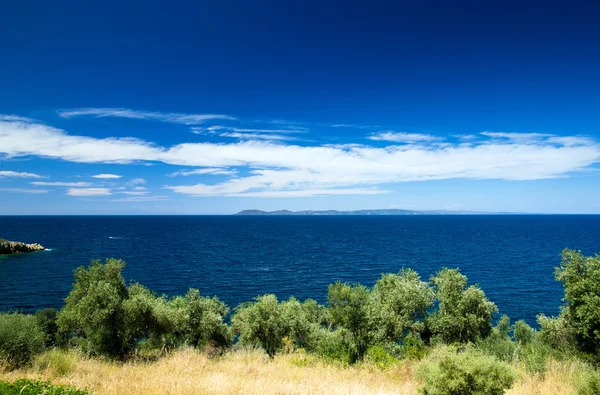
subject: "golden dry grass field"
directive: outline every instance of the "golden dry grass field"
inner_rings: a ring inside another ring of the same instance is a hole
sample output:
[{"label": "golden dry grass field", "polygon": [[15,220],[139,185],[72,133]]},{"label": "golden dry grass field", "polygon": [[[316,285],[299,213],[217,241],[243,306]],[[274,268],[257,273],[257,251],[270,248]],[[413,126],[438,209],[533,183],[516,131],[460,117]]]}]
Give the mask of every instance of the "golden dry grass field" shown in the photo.
[{"label": "golden dry grass field", "polygon": [[[235,394],[361,394],[417,394],[420,384],[412,375],[418,362],[407,361],[383,370],[364,364],[350,367],[326,363],[312,357],[297,353],[276,356],[273,360],[258,350],[244,350],[233,352],[223,357],[211,358],[194,350],[181,350],[155,362],[133,362],[121,364],[88,358],[73,351],[51,351],[39,357],[31,368],[9,372],[0,370],[0,380],[14,380],[20,378],[34,378],[49,379],[56,384],[67,384],[82,388],[87,388],[97,395]],[[520,370],[521,377],[507,394],[539,395],[558,394],[573,394],[577,392],[577,383],[582,374],[581,364],[575,362],[549,362],[546,375],[528,375]]]}]

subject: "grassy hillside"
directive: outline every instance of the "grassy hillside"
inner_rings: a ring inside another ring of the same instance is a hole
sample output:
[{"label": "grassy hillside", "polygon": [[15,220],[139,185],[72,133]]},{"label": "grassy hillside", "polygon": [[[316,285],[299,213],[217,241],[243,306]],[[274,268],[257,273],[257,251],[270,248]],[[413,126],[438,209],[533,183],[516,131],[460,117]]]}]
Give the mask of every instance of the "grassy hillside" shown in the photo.
[{"label": "grassy hillside", "polygon": [[[417,393],[420,383],[413,375],[421,362],[406,360],[383,369],[364,363],[347,366],[329,363],[313,356],[301,353],[279,354],[272,359],[260,350],[241,350],[233,351],[222,357],[210,358],[204,353],[191,349],[183,349],[155,362],[130,361],[122,364],[105,360],[89,358],[75,351],[50,351],[37,357],[31,368],[7,372],[0,372],[0,380],[15,380],[21,377],[51,379],[53,383],[73,385],[79,388],[87,388],[96,395],[206,394],[413,394]],[[515,364],[520,377],[508,394],[536,395],[577,393],[579,384],[588,370],[580,362],[561,362],[549,361],[545,375],[531,375]]]}]

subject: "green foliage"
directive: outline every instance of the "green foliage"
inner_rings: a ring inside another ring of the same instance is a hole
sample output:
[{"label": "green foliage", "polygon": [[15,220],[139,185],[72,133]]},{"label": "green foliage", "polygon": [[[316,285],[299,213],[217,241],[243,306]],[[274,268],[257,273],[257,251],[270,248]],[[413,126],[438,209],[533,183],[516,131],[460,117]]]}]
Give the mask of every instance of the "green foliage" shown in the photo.
[{"label": "green foliage", "polygon": [[135,344],[135,338],[127,328],[127,317],[123,308],[123,301],[128,297],[128,291],[121,273],[125,263],[121,260],[107,259],[105,265],[95,259],[88,268],[80,267],[74,271],[75,282],[72,290],[66,299],[66,303],[58,316],[58,323],[59,331],[69,334],[76,338],[85,351],[98,355],[107,355],[113,357],[123,357],[132,350]]},{"label": "green foliage", "polygon": [[345,365],[351,363],[352,359],[351,351],[348,342],[348,334],[346,329],[342,328],[337,330],[331,331],[323,329],[321,331],[321,335],[318,339],[314,352],[327,361],[332,362],[337,362]]},{"label": "green foliage", "polygon": [[352,285],[339,282],[329,285],[328,292],[328,299],[330,315],[333,324],[339,327],[345,328],[348,332],[348,343],[351,353],[351,361],[354,362],[361,359],[372,342],[375,329],[369,315],[369,311],[370,293],[369,289],[360,284]]},{"label": "green foliage", "polygon": [[555,278],[563,283],[565,291],[565,306],[561,313],[567,326],[572,329],[577,339],[577,344],[582,351],[591,354],[597,354],[600,350],[600,254],[593,257],[586,257],[579,251],[565,249],[562,254],[561,265],[555,269]]},{"label": "green foliage", "polygon": [[27,379],[20,379],[13,382],[0,381],[0,393],[4,395],[38,395],[42,394],[63,395],[89,395],[90,393],[86,390],[77,389],[73,387],[53,385],[48,381],[33,380]]},{"label": "green foliage", "polygon": [[596,395],[600,394],[600,373],[595,371],[587,374],[583,382],[579,385],[578,395]]},{"label": "green foliage", "polygon": [[489,335],[492,328],[492,314],[497,311],[496,305],[488,300],[482,290],[477,286],[468,286],[467,278],[456,269],[444,268],[431,278],[438,301],[438,309],[428,317],[426,321],[435,341],[440,341],[447,344],[475,342]]},{"label": "green foliage", "polygon": [[520,320],[515,323],[514,330],[513,334],[515,341],[522,345],[529,344],[533,341],[535,333],[534,329],[529,326],[524,320]]},{"label": "green foliage", "polygon": [[43,351],[45,344],[45,334],[39,326],[34,316],[19,314],[0,314],[0,359],[7,367],[12,369],[21,367],[26,365],[31,361],[34,356]]},{"label": "green foliage", "polygon": [[282,339],[288,334],[288,327],[277,299],[276,295],[264,295],[256,298],[255,302],[243,304],[238,307],[231,320],[234,333],[239,334],[239,344],[259,346],[263,348],[269,356],[273,356],[282,346]]},{"label": "green foliage", "polygon": [[492,395],[502,395],[505,390],[510,388],[517,378],[517,374],[509,365],[490,356],[481,354],[469,348],[463,352],[459,353],[449,348],[443,348],[435,351],[430,358],[426,359],[418,368],[417,375],[423,382],[420,392],[427,395],[460,395],[469,394]]},{"label": "green foliage", "polygon": [[421,333],[424,328],[424,320],[427,310],[433,305],[435,296],[433,291],[426,282],[422,282],[418,274],[413,269],[404,269],[397,274],[385,274],[378,280],[373,288],[369,308],[369,318],[371,322],[371,327],[375,328],[374,336],[378,342],[395,342],[402,341],[409,331],[413,333]]},{"label": "green foliage", "polygon": [[422,358],[428,354],[428,350],[423,340],[417,335],[411,332],[403,340],[401,350],[401,355],[405,358],[414,359],[418,360]]},{"label": "green foliage", "polygon": [[518,352],[518,345],[509,338],[505,338],[494,336],[490,336],[485,339],[478,342],[476,346],[479,351],[487,355],[492,356],[501,361],[509,363],[513,362]]},{"label": "green foliage", "polygon": [[228,326],[224,323],[224,319],[230,311],[227,305],[215,297],[211,298],[201,296],[197,289],[190,289],[185,297],[186,311],[189,318],[187,337],[190,344],[196,347],[202,347],[210,344],[219,347],[225,347],[230,346],[233,342],[233,338]]},{"label": "green foliage", "polygon": [[569,326],[567,321],[563,315],[556,317],[550,318],[543,315],[538,315],[537,320],[540,327],[540,336],[543,341],[551,347],[564,352],[571,352],[577,348],[577,341],[575,332],[573,328]]},{"label": "green foliage", "polygon": [[58,340],[57,336],[58,334],[57,316],[58,314],[57,310],[52,308],[48,308],[36,312],[35,316],[37,323],[42,330],[45,334],[45,341],[46,347],[51,347],[57,344]]},{"label": "green foliage", "polygon": [[364,361],[375,366],[380,369],[386,369],[392,366],[399,361],[391,355],[380,345],[368,347],[364,357]]},{"label": "green foliage", "polygon": [[36,357],[33,364],[36,369],[40,371],[51,370],[56,374],[62,376],[69,374],[77,362],[77,355],[75,351],[71,350],[63,350],[55,348],[44,352]]}]

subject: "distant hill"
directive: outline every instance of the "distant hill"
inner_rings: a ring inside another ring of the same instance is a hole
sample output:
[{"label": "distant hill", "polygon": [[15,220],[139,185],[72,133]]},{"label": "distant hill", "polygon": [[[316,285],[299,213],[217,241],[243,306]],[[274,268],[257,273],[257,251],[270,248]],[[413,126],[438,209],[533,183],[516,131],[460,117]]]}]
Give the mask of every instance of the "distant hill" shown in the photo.
[{"label": "distant hill", "polygon": [[483,212],[458,210],[454,211],[450,210],[416,210],[394,209],[366,209],[362,210],[347,211],[329,210],[318,211],[312,210],[294,211],[284,210],[268,211],[256,210],[243,210],[233,215],[252,215],[265,216],[288,215],[302,215],[323,216],[346,215],[472,215],[491,214],[495,215],[506,214],[517,214],[515,213]]}]

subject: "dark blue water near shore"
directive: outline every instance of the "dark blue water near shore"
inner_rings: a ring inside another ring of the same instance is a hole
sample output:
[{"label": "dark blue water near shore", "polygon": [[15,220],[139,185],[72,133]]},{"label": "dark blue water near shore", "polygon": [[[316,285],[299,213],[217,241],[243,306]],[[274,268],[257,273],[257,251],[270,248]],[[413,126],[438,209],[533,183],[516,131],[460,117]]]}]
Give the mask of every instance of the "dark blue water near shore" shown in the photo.
[{"label": "dark blue water near shore", "polygon": [[427,278],[442,267],[458,267],[474,282],[478,283],[503,312],[515,319],[524,318],[533,324],[537,313],[556,314],[562,298],[562,286],[553,279],[553,268],[560,263],[560,253],[563,248],[579,249],[590,255],[600,251],[600,216],[414,216],[264,217],[242,216],[104,216],[56,217],[52,216],[0,217],[0,236],[10,240],[41,243],[51,251],[0,258],[0,311],[14,310],[29,311],[46,307],[59,307],[71,288],[73,268],[86,264],[93,258],[118,257],[126,260],[125,278],[139,282],[160,293],[182,294],[190,287],[199,288],[203,294],[216,295],[232,306],[264,293],[275,293],[282,299],[293,295],[301,299],[312,297],[324,303],[328,284],[338,279],[372,285],[382,272],[396,272],[402,267],[411,267]]}]

